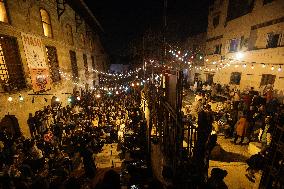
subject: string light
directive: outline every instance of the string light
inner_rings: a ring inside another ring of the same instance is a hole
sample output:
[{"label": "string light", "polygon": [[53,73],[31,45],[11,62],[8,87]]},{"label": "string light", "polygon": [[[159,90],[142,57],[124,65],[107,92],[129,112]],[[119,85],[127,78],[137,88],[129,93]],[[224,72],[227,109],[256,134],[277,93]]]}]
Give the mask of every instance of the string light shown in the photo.
[{"label": "string light", "polygon": [[251,69],[254,69],[254,65],[251,65]]},{"label": "string light", "polygon": [[19,99],[19,100],[21,103],[24,99],[20,94]]},{"label": "string light", "polygon": [[271,68],[272,72],[274,70],[274,66],[272,66]]},{"label": "string light", "polygon": [[69,96],[67,101],[70,102],[68,103],[72,102],[71,96],[70,98]]},{"label": "string light", "polygon": [[281,65],[278,69],[279,72],[283,71],[282,70]]},{"label": "string light", "polygon": [[14,99],[10,96],[8,98],[9,103],[10,102]]}]

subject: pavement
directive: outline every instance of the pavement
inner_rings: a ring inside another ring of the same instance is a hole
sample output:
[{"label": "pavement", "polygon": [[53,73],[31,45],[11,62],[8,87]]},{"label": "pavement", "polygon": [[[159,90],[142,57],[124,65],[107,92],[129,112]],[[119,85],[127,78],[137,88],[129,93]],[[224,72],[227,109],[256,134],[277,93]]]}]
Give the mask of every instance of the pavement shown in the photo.
[{"label": "pavement", "polygon": [[117,143],[114,143],[110,144],[105,144],[103,147],[101,152],[95,155],[96,164],[98,169],[102,169],[114,167],[112,168],[120,168],[121,166],[122,161],[119,157],[119,154],[122,152],[117,150],[118,148],[117,149],[118,144]]},{"label": "pavement", "polygon": [[248,166],[245,161],[251,156],[248,152],[248,145],[236,145],[231,143],[231,139],[226,139],[222,136],[218,136],[218,141],[217,139],[218,146],[211,152],[213,153],[210,159],[208,172],[210,173],[213,168],[220,168],[226,170],[228,173],[224,180],[227,185],[229,189],[258,189],[259,183],[261,178],[261,174],[259,173],[256,174],[256,182],[254,183],[250,182],[245,176],[246,170]]},{"label": "pavement", "polygon": [[[245,176],[247,167],[246,161],[250,156],[248,149],[248,145],[236,145],[231,143],[232,139],[227,139],[223,136],[218,136],[217,143],[219,144],[212,151],[209,164],[209,168],[208,172],[210,177],[211,170],[214,168],[220,168],[226,170],[228,173],[224,180],[227,185],[229,189],[258,189],[261,177],[260,173],[255,174],[256,178],[255,183],[250,182]],[[186,96],[183,97],[183,105],[187,105],[191,104],[194,100],[194,95],[192,92],[188,92]]]}]

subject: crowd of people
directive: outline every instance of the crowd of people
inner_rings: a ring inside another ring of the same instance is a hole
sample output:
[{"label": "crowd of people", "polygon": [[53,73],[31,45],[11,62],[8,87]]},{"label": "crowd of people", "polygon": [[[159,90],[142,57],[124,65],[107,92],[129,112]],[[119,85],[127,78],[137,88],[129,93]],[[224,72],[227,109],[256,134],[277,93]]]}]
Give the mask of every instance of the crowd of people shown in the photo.
[{"label": "crowd of people", "polygon": [[[284,109],[283,102],[275,94],[272,85],[268,85],[263,87],[262,91],[257,91],[252,87],[243,91],[238,90],[235,88],[231,88],[227,85],[214,84],[210,85],[207,83],[196,82],[196,86],[191,87],[195,95],[195,99],[191,106],[189,106],[184,109],[184,113],[189,116],[191,120],[199,122],[200,114],[205,110],[212,115],[212,131],[218,135],[223,135],[227,138],[231,138],[232,145],[247,145],[251,142],[255,142],[261,145],[260,153],[253,157],[254,160],[249,159],[248,162],[249,166],[247,176],[251,182],[255,181],[254,173],[256,169],[251,169],[251,167],[258,167],[257,170],[261,170],[260,166],[255,166],[260,164],[263,169],[265,160],[263,158],[269,149],[276,126],[284,126]],[[254,165],[250,163],[254,161]]]},{"label": "crowd of people", "polygon": [[97,169],[95,162],[94,154],[99,153],[105,143],[123,142],[124,138],[124,133],[134,129],[136,125],[141,123],[142,115],[139,110],[139,99],[132,95],[124,93],[118,95],[100,94],[96,91],[80,91],[75,92],[72,96],[69,105],[63,107],[59,100],[55,97],[52,98],[51,105],[44,107],[33,114],[31,112],[27,121],[30,130],[31,138],[26,138],[22,136],[16,136],[4,130],[0,132],[0,188],[40,188],[44,189],[53,188],[91,188],[89,181],[95,176]]},{"label": "crowd of people", "polygon": [[283,124],[284,108],[283,103],[273,96],[273,90],[271,86],[265,89],[262,94],[255,90],[253,87],[248,90],[242,91],[234,89],[231,89],[227,86],[222,86],[218,84],[213,84],[209,90],[203,88],[196,90],[195,97],[195,101],[193,102],[191,107],[187,108],[185,114],[191,115],[193,119],[198,119],[198,113],[205,107],[210,105],[212,113],[214,116],[213,130],[223,134],[227,137],[233,137],[233,144],[244,144],[244,139],[247,138],[247,143],[253,141],[258,141],[262,143],[262,147],[265,148],[271,141],[271,134],[275,125],[278,124]]}]

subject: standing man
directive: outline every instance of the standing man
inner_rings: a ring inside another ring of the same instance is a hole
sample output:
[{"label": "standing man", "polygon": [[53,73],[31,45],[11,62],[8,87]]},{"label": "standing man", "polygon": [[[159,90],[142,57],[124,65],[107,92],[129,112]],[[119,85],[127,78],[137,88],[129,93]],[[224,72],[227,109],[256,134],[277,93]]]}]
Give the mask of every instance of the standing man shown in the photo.
[{"label": "standing man", "polygon": [[36,135],[36,126],[35,119],[32,115],[32,113],[29,113],[29,117],[27,121],[27,123],[29,127],[31,138],[34,138]]}]

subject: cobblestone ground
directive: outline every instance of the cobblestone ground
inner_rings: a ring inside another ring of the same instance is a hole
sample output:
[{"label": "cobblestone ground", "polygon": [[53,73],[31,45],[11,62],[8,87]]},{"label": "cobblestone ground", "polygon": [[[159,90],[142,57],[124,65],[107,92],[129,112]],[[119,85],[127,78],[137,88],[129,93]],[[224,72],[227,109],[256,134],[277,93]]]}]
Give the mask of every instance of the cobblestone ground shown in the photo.
[{"label": "cobblestone ground", "polygon": [[261,175],[260,174],[256,174],[256,182],[254,183],[251,182],[245,177],[247,165],[245,162],[246,159],[250,157],[249,153],[248,152],[248,146],[246,145],[236,145],[232,144],[230,139],[226,139],[222,136],[218,136],[218,141],[219,147],[215,148],[212,153],[212,157],[209,164],[209,172],[210,174],[212,168],[220,168],[225,170],[229,173],[228,174],[224,180],[227,185],[229,189],[257,189],[259,184]]}]

